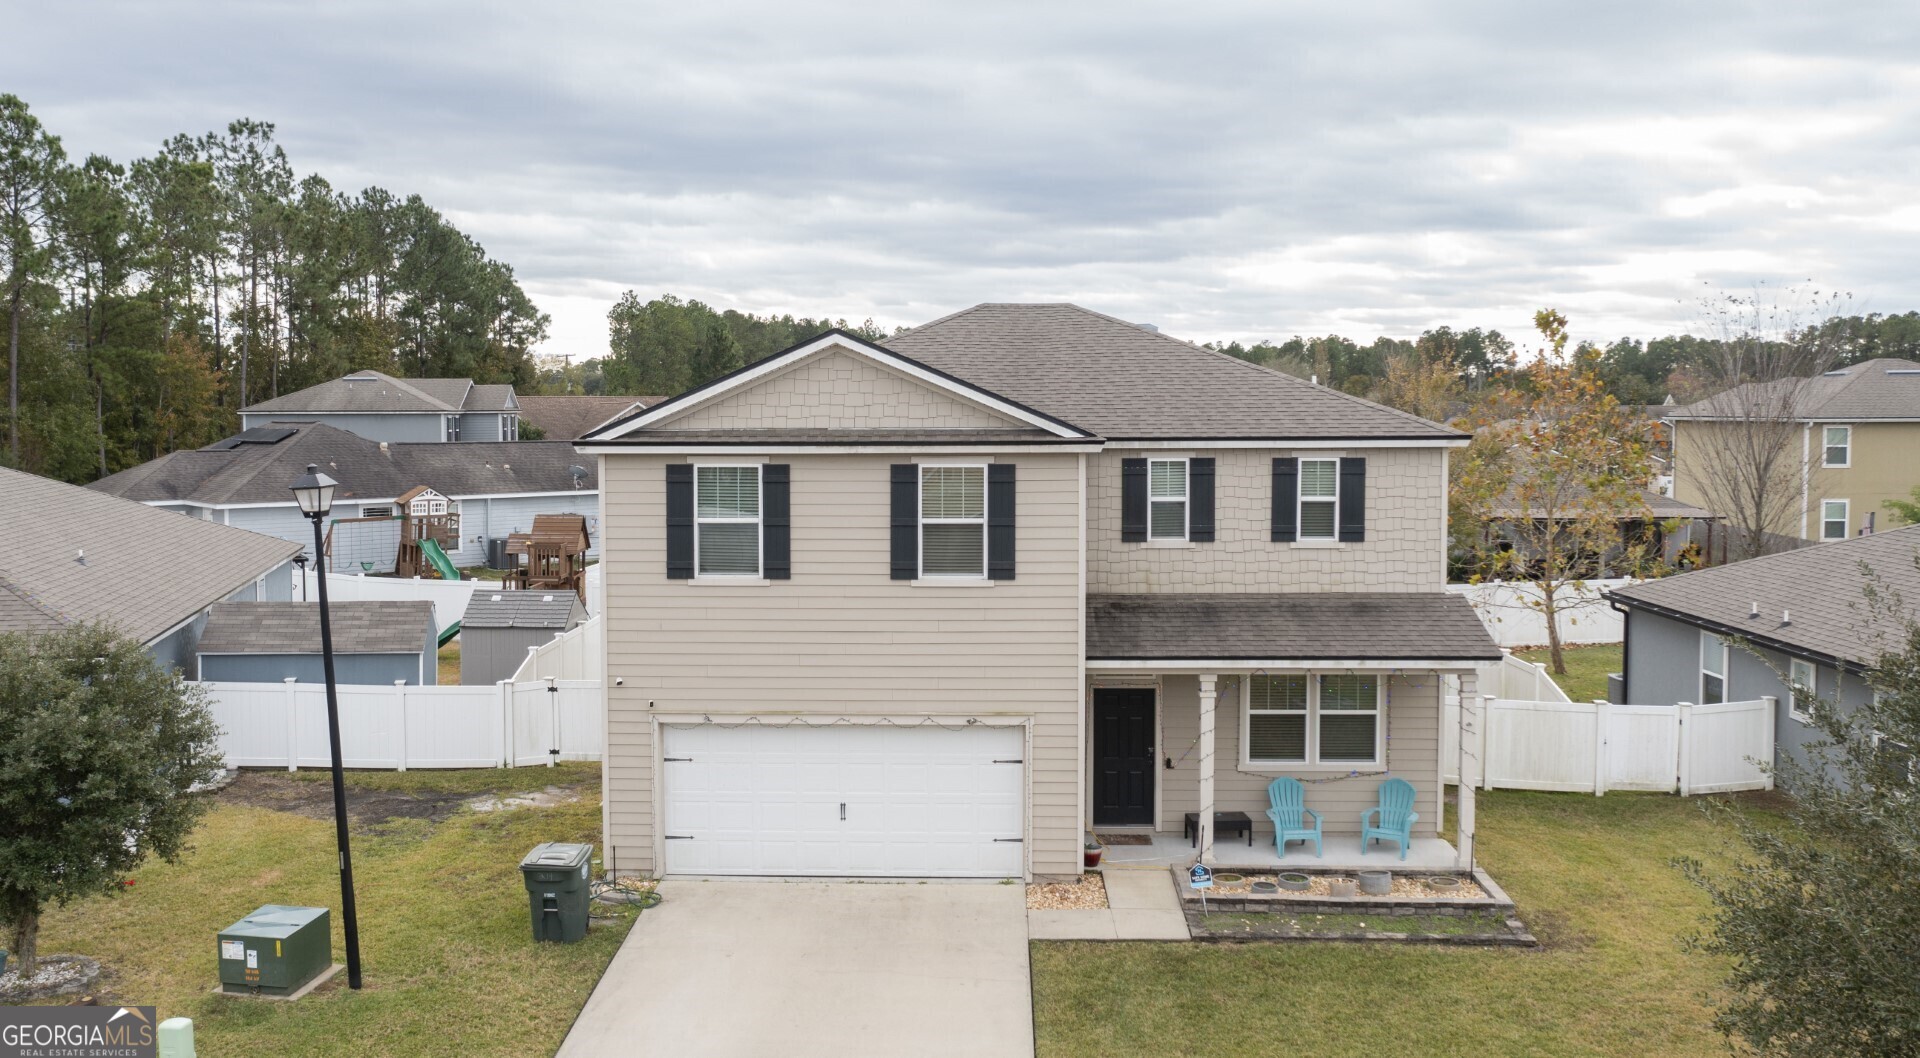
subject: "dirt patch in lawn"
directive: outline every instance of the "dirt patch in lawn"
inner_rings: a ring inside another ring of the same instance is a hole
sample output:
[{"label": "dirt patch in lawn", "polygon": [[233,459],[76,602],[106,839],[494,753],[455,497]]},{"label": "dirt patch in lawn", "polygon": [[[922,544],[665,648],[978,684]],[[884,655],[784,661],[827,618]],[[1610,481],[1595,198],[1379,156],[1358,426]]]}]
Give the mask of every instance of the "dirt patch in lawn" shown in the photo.
[{"label": "dirt patch in lawn", "polygon": [[[431,824],[442,822],[476,799],[473,792],[455,789],[426,789],[414,790],[367,788],[349,783],[345,790],[349,820],[357,830],[370,831],[401,820],[416,820]],[[293,778],[281,773],[265,771],[243,771],[215,796],[222,802],[279,811],[316,819],[333,818],[332,783]],[[528,783],[537,793],[529,792],[525,800],[518,798],[496,798],[492,807],[546,806],[577,798],[579,784],[541,787]]]}]

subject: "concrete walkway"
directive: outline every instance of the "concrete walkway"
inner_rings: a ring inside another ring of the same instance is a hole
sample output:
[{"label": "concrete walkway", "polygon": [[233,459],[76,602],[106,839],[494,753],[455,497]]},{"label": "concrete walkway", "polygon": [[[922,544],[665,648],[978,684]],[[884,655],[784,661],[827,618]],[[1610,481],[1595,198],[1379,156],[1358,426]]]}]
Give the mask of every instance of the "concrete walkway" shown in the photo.
[{"label": "concrete walkway", "polygon": [[1102,871],[1110,907],[1097,910],[1031,910],[1027,912],[1028,936],[1036,940],[1187,940],[1191,937],[1168,870],[1161,868],[1113,868]]},{"label": "concrete walkway", "polygon": [[1032,1058],[1033,1040],[1024,886],[999,884],[712,881],[674,880],[662,885],[663,904],[643,913],[591,996],[557,1055],[561,1058],[643,1055],[708,1056],[776,1055],[780,1058],[843,1058],[850,1054]]}]

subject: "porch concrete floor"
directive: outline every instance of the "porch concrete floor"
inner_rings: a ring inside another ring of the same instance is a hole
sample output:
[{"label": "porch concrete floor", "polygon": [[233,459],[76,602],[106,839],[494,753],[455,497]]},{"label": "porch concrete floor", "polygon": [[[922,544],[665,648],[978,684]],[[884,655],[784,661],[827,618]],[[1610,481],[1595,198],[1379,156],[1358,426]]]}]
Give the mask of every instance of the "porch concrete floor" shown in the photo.
[{"label": "porch concrete floor", "polygon": [[[1323,839],[1324,855],[1316,858],[1310,843],[1291,843],[1285,858],[1277,854],[1271,834],[1254,833],[1251,848],[1241,836],[1216,840],[1210,866],[1253,869],[1314,868],[1350,871],[1364,868],[1402,870],[1453,870],[1459,867],[1456,848],[1439,838],[1414,838],[1404,861],[1399,858],[1396,845],[1376,841],[1369,852],[1362,854],[1358,835],[1328,835]],[[1176,832],[1152,833],[1152,845],[1109,845],[1102,862],[1119,867],[1191,865],[1197,853],[1187,838]]]}]

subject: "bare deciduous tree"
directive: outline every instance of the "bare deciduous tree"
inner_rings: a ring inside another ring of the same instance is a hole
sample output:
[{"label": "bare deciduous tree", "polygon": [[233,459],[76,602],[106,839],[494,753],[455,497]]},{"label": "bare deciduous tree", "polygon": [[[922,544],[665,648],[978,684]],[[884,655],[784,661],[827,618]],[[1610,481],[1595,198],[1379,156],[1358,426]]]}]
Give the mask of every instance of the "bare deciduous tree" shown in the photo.
[{"label": "bare deciduous tree", "polygon": [[1714,296],[1703,303],[1704,321],[1711,336],[1676,374],[1676,392],[1691,403],[1673,410],[1675,474],[1681,490],[1676,495],[1715,511],[1727,526],[1734,559],[1754,557],[1780,548],[1780,538],[1799,536],[1798,514],[1809,469],[1804,419],[1825,375],[1843,354],[1842,343],[1821,325],[1847,308],[1849,295],[1788,288],[1775,294],[1764,289],[1751,294]]}]

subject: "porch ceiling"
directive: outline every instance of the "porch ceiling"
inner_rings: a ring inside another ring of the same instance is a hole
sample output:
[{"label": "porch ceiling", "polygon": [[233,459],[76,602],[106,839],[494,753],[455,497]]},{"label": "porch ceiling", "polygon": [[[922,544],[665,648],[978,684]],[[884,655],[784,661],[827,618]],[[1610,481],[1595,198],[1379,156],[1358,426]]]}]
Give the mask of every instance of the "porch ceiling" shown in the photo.
[{"label": "porch ceiling", "polygon": [[1300,661],[1468,663],[1499,660],[1502,654],[1465,598],[1448,593],[1248,593],[1228,594],[1089,595],[1088,600],[1088,659],[1092,668],[1101,662],[1235,662]]}]

